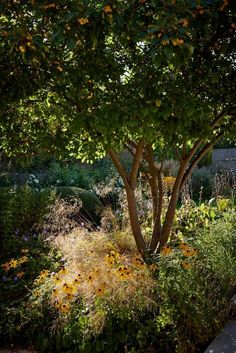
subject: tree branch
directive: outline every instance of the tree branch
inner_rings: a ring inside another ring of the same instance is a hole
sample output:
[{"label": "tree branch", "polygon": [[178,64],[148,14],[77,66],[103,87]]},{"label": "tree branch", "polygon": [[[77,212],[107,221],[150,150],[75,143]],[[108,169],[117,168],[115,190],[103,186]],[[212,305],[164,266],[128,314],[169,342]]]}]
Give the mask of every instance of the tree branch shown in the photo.
[{"label": "tree branch", "polygon": [[191,174],[194,168],[197,164],[210,149],[212,146],[222,138],[225,132],[224,130],[223,130],[204,146],[195,157],[187,169],[182,180],[180,188],[181,189],[184,183]]},{"label": "tree branch", "polygon": [[129,182],[128,177],[125,170],[122,165],[117,155],[114,150],[110,149],[108,152],[119,173],[121,177],[124,182],[125,186],[131,187],[130,186]]},{"label": "tree branch", "polygon": [[139,168],[142,158],[144,144],[144,140],[142,139],[141,139],[138,144],[135,155],[134,154],[134,159],[130,175],[130,186],[134,189],[136,184],[137,176]]}]

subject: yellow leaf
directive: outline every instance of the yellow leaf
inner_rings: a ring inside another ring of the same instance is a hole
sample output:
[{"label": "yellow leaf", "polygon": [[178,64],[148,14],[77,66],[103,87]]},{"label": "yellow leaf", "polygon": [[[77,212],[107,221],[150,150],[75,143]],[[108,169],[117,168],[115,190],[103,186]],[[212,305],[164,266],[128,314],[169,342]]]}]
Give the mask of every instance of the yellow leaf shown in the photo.
[{"label": "yellow leaf", "polygon": [[155,103],[158,108],[162,105],[162,101],[158,99],[157,99]]},{"label": "yellow leaf", "polygon": [[104,12],[107,14],[108,14],[112,13],[112,9],[110,5],[106,5],[104,8]]},{"label": "yellow leaf", "polygon": [[26,51],[25,47],[21,45],[19,46],[19,50],[21,53],[25,53]]}]

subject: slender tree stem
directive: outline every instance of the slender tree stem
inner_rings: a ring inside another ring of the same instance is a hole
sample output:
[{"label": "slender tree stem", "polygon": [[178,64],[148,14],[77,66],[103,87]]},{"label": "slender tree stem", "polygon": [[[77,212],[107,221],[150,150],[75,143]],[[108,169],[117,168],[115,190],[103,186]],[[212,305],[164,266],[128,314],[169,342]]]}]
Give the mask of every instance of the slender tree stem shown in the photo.
[{"label": "slender tree stem", "polygon": [[197,164],[212,147],[212,146],[216,143],[223,137],[224,133],[224,131],[222,131],[217,135],[201,149],[195,157],[191,162],[186,171],[183,177],[180,188],[181,189],[183,185],[186,181],[189,176],[190,176]]},{"label": "slender tree stem", "polygon": [[135,188],[137,179],[138,172],[142,158],[143,153],[144,143],[143,139],[141,139],[138,144],[136,150],[136,152],[134,156],[134,159],[130,175],[130,184],[133,189]]}]

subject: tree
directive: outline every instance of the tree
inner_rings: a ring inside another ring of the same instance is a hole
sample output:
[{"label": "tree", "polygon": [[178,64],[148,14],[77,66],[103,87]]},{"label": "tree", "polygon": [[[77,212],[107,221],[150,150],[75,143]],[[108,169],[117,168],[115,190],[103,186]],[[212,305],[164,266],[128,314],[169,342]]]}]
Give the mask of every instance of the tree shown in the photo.
[{"label": "tree", "polygon": [[[20,17],[24,19],[24,38],[28,36],[35,47],[34,54],[39,62],[38,82],[43,82],[51,112],[49,116],[54,116],[53,133],[49,133],[47,114],[48,107],[44,103],[34,106],[33,111],[28,108],[29,99],[22,102],[23,116],[27,110],[29,115],[36,117],[46,129],[48,138],[46,140],[58,152],[76,156],[85,160],[99,158],[108,152],[123,180],[127,196],[131,227],[138,249],[144,256],[147,249],[154,253],[159,252],[168,240],[172,226],[180,190],[196,165],[214,144],[235,127],[235,19],[236,7],[233,1],[204,0],[200,1],[167,1],[147,0],[117,1],[110,3],[103,1],[75,1],[51,3],[46,2],[42,5],[30,2],[30,14],[35,13],[35,20],[31,23],[27,16],[27,5],[21,9],[20,4],[15,6]],[[151,190],[153,202],[153,235],[149,244],[145,244],[138,217],[135,194],[138,172],[141,165],[145,171]],[[172,149],[181,165],[174,183],[167,210],[164,219],[162,213],[163,198],[162,165],[166,151]],[[17,57],[26,67],[32,63],[31,56],[27,45],[14,39],[13,43],[17,43]],[[126,146],[133,157],[133,164],[130,173],[126,171],[119,160],[117,152]],[[4,111],[14,132],[17,120],[15,113],[9,113],[14,105],[10,104]],[[31,118],[27,120],[35,134],[34,141],[38,140],[39,133],[35,126],[35,118]],[[7,128],[3,122],[2,133],[6,150],[10,148],[7,138]],[[14,16],[6,25],[6,32],[10,34],[9,23],[16,22],[21,27],[18,18]],[[160,165],[155,162],[154,151],[159,145],[160,157]],[[45,83],[44,66],[50,74],[49,79]],[[43,39],[37,44],[39,30],[43,31]],[[10,39],[4,47],[7,51],[12,42]],[[30,100],[39,99],[41,93]],[[49,52],[41,58],[43,51]],[[64,118],[59,122],[58,114]],[[47,26],[42,30],[42,24]],[[26,80],[27,86],[30,75]]]}]

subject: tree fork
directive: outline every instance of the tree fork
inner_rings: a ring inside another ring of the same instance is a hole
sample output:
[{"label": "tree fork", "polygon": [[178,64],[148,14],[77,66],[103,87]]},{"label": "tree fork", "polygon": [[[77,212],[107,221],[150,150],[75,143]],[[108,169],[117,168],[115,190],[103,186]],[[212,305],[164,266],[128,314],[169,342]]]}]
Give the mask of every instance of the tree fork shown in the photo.
[{"label": "tree fork", "polygon": [[[145,244],[142,234],[139,220],[138,216],[137,205],[135,194],[135,189],[138,170],[138,167],[141,161],[142,155],[142,149],[140,148],[136,152],[136,159],[135,157],[131,172],[132,178],[132,186],[126,172],[121,163],[117,155],[111,148],[108,152],[122,179],[123,180],[127,197],[128,208],[130,223],[133,235],[135,239],[136,245],[140,253],[144,258]],[[139,144],[142,145],[143,142]],[[140,152],[141,149],[141,154]]]}]

